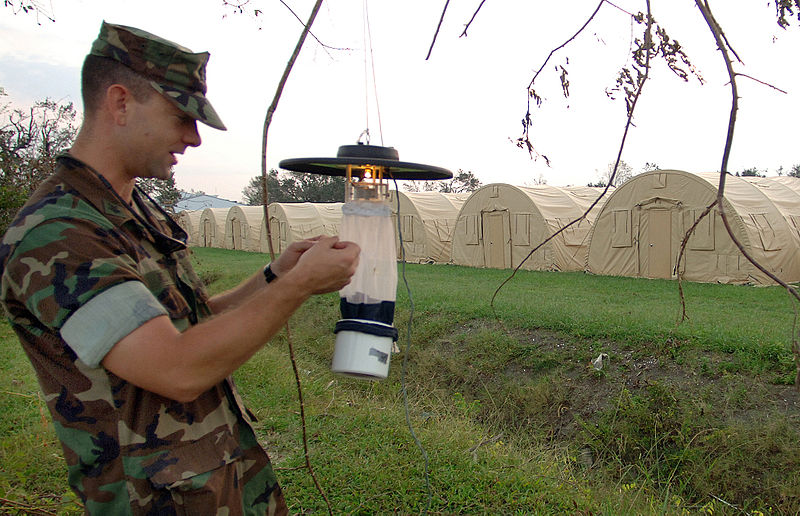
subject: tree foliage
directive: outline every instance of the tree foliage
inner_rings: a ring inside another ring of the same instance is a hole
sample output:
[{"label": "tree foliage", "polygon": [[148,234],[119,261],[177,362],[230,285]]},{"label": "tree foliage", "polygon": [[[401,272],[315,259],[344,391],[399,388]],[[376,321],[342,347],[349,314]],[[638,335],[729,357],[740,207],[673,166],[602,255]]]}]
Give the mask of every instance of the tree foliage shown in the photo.
[{"label": "tree foliage", "polygon": [[766,177],[766,174],[761,172],[758,168],[754,167],[750,167],[743,170],[734,174],[738,177]]},{"label": "tree foliage", "polygon": [[3,7],[7,8],[15,15],[22,13],[35,15],[37,23],[41,25],[41,21],[44,20],[52,22],[56,21],[51,11],[52,5],[49,10],[41,0],[3,0]]},{"label": "tree foliage", "polygon": [[[614,176],[615,162],[609,163],[606,170],[601,173],[596,183],[590,183],[586,186],[595,187],[605,187],[611,182],[611,186],[620,186],[635,175],[631,166],[624,161],[620,161]],[[657,167],[655,164],[647,163],[645,167]],[[613,175],[613,181],[611,181],[612,177]]]},{"label": "tree foliage", "polygon": [[800,21],[800,0],[776,0],[776,10],[778,25],[785,29],[790,25],[789,18],[795,15],[795,9],[797,12],[797,20]]},{"label": "tree foliage", "polygon": [[[54,171],[56,156],[71,145],[77,133],[76,111],[72,103],[56,101],[47,98],[37,102],[28,109],[13,109],[9,103],[0,103],[0,231],[4,231],[19,209],[40,184]],[[7,95],[0,86],[0,100]]]},{"label": "tree foliage", "polygon": [[140,189],[154,200],[163,208],[168,211],[173,212],[175,205],[181,198],[183,192],[177,188],[174,176],[168,179],[146,178],[137,178],[137,185]]},{"label": "tree foliage", "polygon": [[646,162],[642,169],[640,173],[648,172],[658,170],[661,168],[657,163],[651,162]]},{"label": "tree foliage", "polygon": [[[307,174],[295,172],[285,172],[279,173],[276,169],[271,169],[267,177],[269,202],[343,202],[344,196],[345,178],[338,176],[327,176],[315,174]],[[258,175],[252,178],[242,191],[243,199],[247,205],[259,205],[263,204],[262,176]]]},{"label": "tree foliage", "polygon": [[441,180],[417,182],[409,182],[404,185],[404,189],[411,192],[428,191],[437,191],[443,193],[467,193],[472,192],[481,187],[482,183],[473,172],[459,169],[450,180]]}]

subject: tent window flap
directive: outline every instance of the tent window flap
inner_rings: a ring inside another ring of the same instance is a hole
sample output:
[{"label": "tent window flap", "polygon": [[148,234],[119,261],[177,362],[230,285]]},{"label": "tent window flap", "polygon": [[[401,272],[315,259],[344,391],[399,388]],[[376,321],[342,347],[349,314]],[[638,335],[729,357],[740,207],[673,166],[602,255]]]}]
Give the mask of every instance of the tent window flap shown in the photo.
[{"label": "tent window flap", "polygon": [[402,237],[405,242],[414,242],[413,226],[413,222],[414,218],[413,215],[402,215]]},{"label": "tent window flap", "polygon": [[765,251],[772,251],[781,249],[778,239],[772,226],[769,222],[766,213],[760,214],[751,214],[750,216],[757,228],[761,242]]},{"label": "tent window flap", "polygon": [[[712,210],[697,224],[688,242],[688,249],[693,250],[715,250],[714,218],[715,220],[714,211]],[[704,210],[700,209],[694,209],[692,210],[686,210],[683,214],[684,228],[684,234],[693,226]]]},{"label": "tent window flap", "polygon": [[531,215],[526,213],[518,213],[512,215],[512,244],[519,246],[526,246],[530,245],[530,219]]},{"label": "tent window flap", "polygon": [[631,210],[613,210],[612,214],[613,218],[613,225],[611,241],[611,247],[619,248],[632,247]]},{"label": "tent window flap", "polygon": [[451,221],[445,220],[434,220],[434,225],[438,237],[441,242],[452,242],[452,232],[450,228]]},{"label": "tent window flap", "polygon": [[465,245],[479,245],[479,230],[478,215],[466,215],[463,219],[463,226],[465,234]]},{"label": "tent window flap", "polygon": [[792,224],[792,226],[798,234],[799,237],[800,235],[800,216],[792,215],[790,215],[789,218]]},{"label": "tent window flap", "polygon": [[575,219],[567,218],[558,218],[557,220],[560,228],[566,228],[561,233],[566,246],[580,246],[585,244],[590,230],[590,225],[585,218],[567,227]]}]

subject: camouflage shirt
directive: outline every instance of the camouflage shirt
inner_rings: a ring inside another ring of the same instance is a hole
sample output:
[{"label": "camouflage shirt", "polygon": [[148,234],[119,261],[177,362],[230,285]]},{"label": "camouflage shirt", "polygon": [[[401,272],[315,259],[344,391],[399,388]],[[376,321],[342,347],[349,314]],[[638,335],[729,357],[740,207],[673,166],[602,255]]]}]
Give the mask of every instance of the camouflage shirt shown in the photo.
[{"label": "camouflage shirt", "polygon": [[148,320],[166,313],[180,332],[210,316],[205,289],[191,267],[184,232],[150,200],[134,192],[135,212],[125,205],[102,176],[68,155],[61,155],[55,172],[32,196],[7,231],[0,248],[0,296],[11,323],[33,365],[64,451],[70,484],[83,501],[89,514],[267,514],[287,512],[285,502],[265,451],[258,444],[245,409],[230,378],[188,403],[177,402],[134,386],[102,367],[101,361],[113,344]]}]

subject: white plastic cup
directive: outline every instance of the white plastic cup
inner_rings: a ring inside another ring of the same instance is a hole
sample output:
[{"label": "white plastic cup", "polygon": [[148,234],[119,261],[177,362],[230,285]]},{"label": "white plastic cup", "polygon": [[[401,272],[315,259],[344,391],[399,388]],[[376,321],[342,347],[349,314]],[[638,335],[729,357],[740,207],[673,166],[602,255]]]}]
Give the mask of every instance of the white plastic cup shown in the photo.
[{"label": "white plastic cup", "polygon": [[356,331],[341,330],[336,335],[335,348],[331,366],[331,370],[336,373],[359,378],[376,380],[385,379],[388,375],[392,350],[393,338],[386,336],[378,336]]}]

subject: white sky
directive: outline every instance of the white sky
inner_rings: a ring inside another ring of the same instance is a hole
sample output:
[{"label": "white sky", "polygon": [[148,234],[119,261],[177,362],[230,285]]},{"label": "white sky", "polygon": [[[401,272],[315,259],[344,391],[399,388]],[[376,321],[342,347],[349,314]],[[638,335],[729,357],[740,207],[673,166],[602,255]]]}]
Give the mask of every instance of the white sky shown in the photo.
[{"label": "white sky", "polygon": [[[534,87],[546,100],[544,108],[534,110],[533,143],[552,161],[532,160],[512,143],[520,134],[528,83],[547,55],[575,32],[595,9],[598,1],[538,2],[527,0],[487,0],[465,38],[458,37],[480,0],[451,2],[430,61],[424,61],[445,1],[417,0],[373,0],[368,6],[381,123],[379,127],[370,72],[365,74],[363,1],[327,0],[311,30],[326,45],[350,50],[325,49],[309,37],[290,77],[269,130],[268,168],[289,157],[335,156],[339,144],[353,144],[368,126],[373,144],[397,147],[401,160],[472,171],[483,183],[529,184],[542,176],[551,186],[594,182],[616,157],[625,119],[624,102],[608,100],[604,89],[613,86],[619,68],[627,63],[632,34],[630,17],[607,4],[592,24],[576,41],[553,57]],[[239,201],[242,189],[260,170],[263,119],[301,30],[301,25],[278,0],[251,0],[246,10],[261,9],[259,17],[224,8],[222,0],[125,1],[119,0],[39,0],[55,16],[55,23],[0,7],[0,82],[14,105],[22,106],[47,96],[79,103],[79,69],[103,20],[139,27],[198,51],[210,51],[208,97],[230,130],[224,133],[201,125],[202,147],[188,150],[176,168],[177,185]],[[707,28],[691,0],[652,0],[654,16],[685,49],[707,82],[704,86],[679,80],[660,63],[656,65],[639,105],[623,158],[637,172],[647,163],[694,172],[719,170],[731,103],[724,65]],[[776,26],[774,5],[750,0],[710,0],[718,20],[745,65],[737,70],[786,90],[787,96],[748,79],[740,78],[740,107],[729,171],[754,167],[774,173],[800,163],[797,124],[800,107],[800,68],[796,65],[800,39],[798,21],[787,32]],[[564,101],[555,67],[568,60],[571,97]],[[286,0],[305,21],[314,0]],[[619,0],[616,4],[633,12],[646,9],[643,0]]]}]

